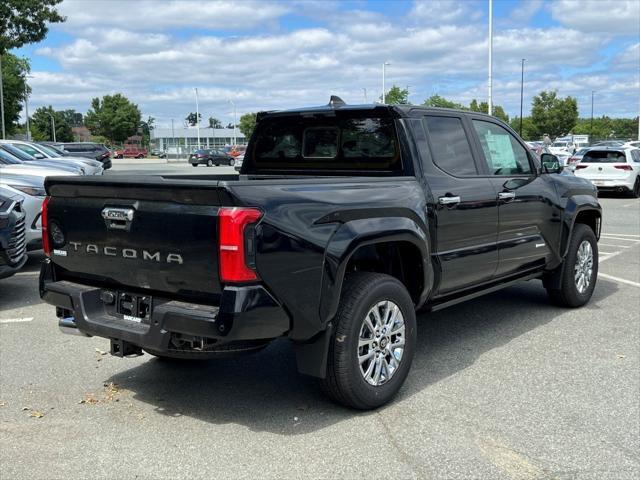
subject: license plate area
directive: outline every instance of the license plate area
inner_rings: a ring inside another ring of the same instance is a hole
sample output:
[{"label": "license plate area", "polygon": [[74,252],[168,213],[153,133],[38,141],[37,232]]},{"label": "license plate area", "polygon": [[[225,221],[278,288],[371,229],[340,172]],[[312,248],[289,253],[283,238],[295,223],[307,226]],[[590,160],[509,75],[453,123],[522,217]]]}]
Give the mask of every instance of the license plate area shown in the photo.
[{"label": "license plate area", "polygon": [[143,323],[147,323],[152,311],[152,297],[144,295],[138,295],[125,292],[118,292],[116,303],[116,313],[122,315],[125,320],[141,323],[145,320],[148,320]]}]

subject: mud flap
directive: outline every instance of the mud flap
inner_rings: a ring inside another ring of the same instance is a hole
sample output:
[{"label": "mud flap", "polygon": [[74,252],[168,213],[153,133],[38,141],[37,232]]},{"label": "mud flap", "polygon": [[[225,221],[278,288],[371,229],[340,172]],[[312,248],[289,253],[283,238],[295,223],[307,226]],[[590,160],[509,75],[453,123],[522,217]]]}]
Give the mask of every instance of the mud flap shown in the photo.
[{"label": "mud flap", "polygon": [[308,342],[294,344],[298,372],[302,374],[320,378],[326,378],[326,372],[329,343],[331,339],[333,331],[333,325],[329,323],[325,331],[320,333]]}]

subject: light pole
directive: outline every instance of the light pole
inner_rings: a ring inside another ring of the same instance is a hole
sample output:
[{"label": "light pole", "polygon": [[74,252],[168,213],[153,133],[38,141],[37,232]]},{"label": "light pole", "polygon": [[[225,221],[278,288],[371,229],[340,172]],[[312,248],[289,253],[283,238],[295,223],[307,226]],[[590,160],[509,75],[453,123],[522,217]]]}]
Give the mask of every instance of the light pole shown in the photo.
[{"label": "light pole", "polygon": [[489,0],[489,29],[488,42],[489,46],[488,61],[488,114],[491,115],[493,110],[492,97],[492,66],[493,30],[493,0]]},{"label": "light pole", "polygon": [[590,143],[593,143],[593,124],[594,104],[594,91],[592,91],[591,94],[591,109],[590,128],[590,140],[589,138]]},{"label": "light pole", "polygon": [[228,101],[233,107],[234,122],[233,123],[233,137],[234,147],[237,146],[236,131],[236,105],[234,101],[229,99]]},{"label": "light pole", "polygon": [[193,90],[195,90],[196,110],[196,116],[197,136],[197,148],[199,151],[200,147],[200,121],[199,123],[200,117],[199,112],[198,95],[198,91],[197,87]]},{"label": "light pole", "polygon": [[52,134],[53,142],[56,143],[56,138],[55,123],[55,119],[52,113],[48,112],[44,112],[46,113],[50,116],[51,120],[52,130]]},{"label": "light pole", "polygon": [[386,78],[386,66],[390,65],[390,63],[385,61],[382,65],[382,104],[386,103],[385,99],[386,91],[385,82]]},{"label": "light pole", "polygon": [[2,55],[0,51],[0,118],[2,134],[3,141],[6,137],[5,126],[4,110],[3,89],[2,63]]},{"label": "light pole", "polygon": [[28,87],[25,80],[25,103],[26,123],[26,127],[27,141],[31,141],[31,136],[29,120],[28,98]]},{"label": "light pole", "polygon": [[521,82],[520,115],[519,134],[522,138],[523,116],[523,92],[524,70],[524,64],[526,59],[522,58],[521,73]]},{"label": "light pole", "polygon": [[367,90],[366,88],[362,88],[364,97],[364,102],[366,105],[367,101]]}]

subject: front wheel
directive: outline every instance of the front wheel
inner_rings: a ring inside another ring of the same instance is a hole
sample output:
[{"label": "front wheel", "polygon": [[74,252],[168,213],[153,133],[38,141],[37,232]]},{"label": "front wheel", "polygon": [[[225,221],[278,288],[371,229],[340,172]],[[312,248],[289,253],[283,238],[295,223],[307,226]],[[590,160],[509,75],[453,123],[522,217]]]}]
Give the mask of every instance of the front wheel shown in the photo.
[{"label": "front wheel", "polygon": [[213,161],[210,159],[207,160],[207,165],[208,167],[212,167],[213,165]]},{"label": "front wheel", "polygon": [[335,401],[344,405],[363,410],[380,407],[392,399],[402,386],[409,372],[414,354],[416,338],[416,320],[413,302],[404,285],[392,276],[377,273],[359,272],[350,275],[346,278],[337,315],[334,320],[334,328],[329,347],[326,379],[321,379],[321,386],[324,392]]},{"label": "front wheel", "polygon": [[582,224],[576,224],[573,230],[568,251],[563,263],[558,267],[561,271],[562,279],[559,289],[548,288],[547,291],[553,303],[560,306],[573,308],[582,306],[590,300],[595,287],[598,271],[598,249],[597,240],[593,231],[589,226]]},{"label": "front wheel", "polygon": [[235,161],[233,158],[229,160],[229,166],[233,166],[235,165]]},{"label": "front wheel", "polygon": [[634,198],[640,198],[640,176],[638,176],[635,181],[634,186],[631,192],[631,196]]}]

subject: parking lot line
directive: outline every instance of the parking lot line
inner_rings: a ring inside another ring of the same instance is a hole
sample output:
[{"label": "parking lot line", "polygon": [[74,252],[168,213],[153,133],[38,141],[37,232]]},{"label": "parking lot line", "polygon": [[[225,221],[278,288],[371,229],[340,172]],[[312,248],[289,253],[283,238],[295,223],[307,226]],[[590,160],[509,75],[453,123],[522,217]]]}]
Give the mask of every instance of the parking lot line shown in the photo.
[{"label": "parking lot line", "polygon": [[599,242],[598,245],[600,246],[604,246],[622,248],[629,248],[632,246],[630,245],[619,245],[603,243]]},{"label": "parking lot line", "polygon": [[1,319],[0,320],[0,324],[11,323],[18,323],[29,322],[33,320],[33,317],[25,317],[23,318]]},{"label": "parking lot line", "polygon": [[640,235],[631,234],[627,234],[607,233],[602,233],[601,236],[608,237],[614,237],[612,236],[619,237],[627,237],[640,238]]},{"label": "parking lot line", "polygon": [[626,284],[640,288],[640,283],[617,277],[602,273],[599,272],[598,275],[600,277],[620,283]]}]

